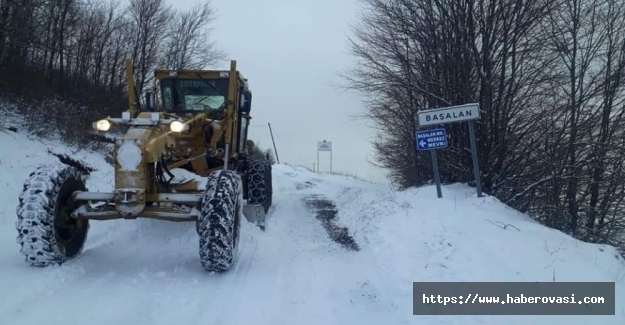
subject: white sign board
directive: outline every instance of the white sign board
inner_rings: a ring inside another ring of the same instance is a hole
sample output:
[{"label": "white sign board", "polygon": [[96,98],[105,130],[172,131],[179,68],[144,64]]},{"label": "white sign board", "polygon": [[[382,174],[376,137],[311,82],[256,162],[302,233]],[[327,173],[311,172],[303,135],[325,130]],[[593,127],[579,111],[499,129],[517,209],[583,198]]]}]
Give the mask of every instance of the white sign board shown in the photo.
[{"label": "white sign board", "polygon": [[480,119],[480,112],[478,103],[472,103],[463,105],[447,107],[443,108],[421,111],[418,114],[419,126],[435,125],[474,120]]},{"label": "white sign board", "polygon": [[318,144],[318,151],[332,151],[332,143],[324,140],[325,141],[319,141]]}]

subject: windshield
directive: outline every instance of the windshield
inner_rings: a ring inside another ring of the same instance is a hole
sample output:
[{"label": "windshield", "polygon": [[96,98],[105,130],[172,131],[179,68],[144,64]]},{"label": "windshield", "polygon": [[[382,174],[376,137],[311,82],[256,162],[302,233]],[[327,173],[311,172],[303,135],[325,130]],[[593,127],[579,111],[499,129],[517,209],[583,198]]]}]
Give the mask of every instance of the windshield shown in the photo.
[{"label": "windshield", "polygon": [[200,112],[208,110],[221,110],[225,108],[226,98],[228,91],[228,79],[201,79],[165,79],[161,80],[163,107],[168,111],[187,111]]}]

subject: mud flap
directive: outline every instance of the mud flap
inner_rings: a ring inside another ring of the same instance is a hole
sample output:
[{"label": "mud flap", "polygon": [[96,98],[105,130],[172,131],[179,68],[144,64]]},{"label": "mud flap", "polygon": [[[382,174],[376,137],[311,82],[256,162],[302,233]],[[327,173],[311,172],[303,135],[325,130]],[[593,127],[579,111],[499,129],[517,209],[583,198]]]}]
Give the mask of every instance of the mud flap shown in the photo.
[{"label": "mud flap", "polygon": [[243,213],[248,222],[254,223],[258,226],[264,231],[265,229],[265,220],[266,214],[263,206],[259,204],[257,205],[253,205],[245,204],[243,207]]}]

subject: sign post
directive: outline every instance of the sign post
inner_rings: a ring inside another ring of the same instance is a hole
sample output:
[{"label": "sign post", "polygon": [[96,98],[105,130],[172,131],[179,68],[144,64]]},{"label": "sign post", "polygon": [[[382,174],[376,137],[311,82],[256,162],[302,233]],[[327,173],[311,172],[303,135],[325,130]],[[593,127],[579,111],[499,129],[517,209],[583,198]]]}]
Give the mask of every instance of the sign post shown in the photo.
[{"label": "sign post", "polygon": [[469,132],[471,147],[473,166],[477,192],[478,197],[482,197],[481,179],[480,177],[478,157],[477,152],[475,136],[474,127],[474,121],[470,120],[472,121],[468,121]]},{"label": "sign post", "polygon": [[460,105],[422,111],[418,113],[419,126],[436,125],[461,122],[468,122],[470,140],[472,156],[473,167],[478,197],[482,197],[481,179],[479,171],[479,164],[477,154],[477,148],[474,131],[474,121],[480,119],[480,112],[478,103],[469,103],[471,104]]},{"label": "sign post", "polygon": [[321,171],[320,170],[319,161],[319,152],[322,151],[329,151],[330,153],[330,173],[332,173],[332,142],[328,142],[325,140],[321,141],[318,141],[317,158],[317,172]]},{"label": "sign post", "polygon": [[436,150],[439,149],[447,148],[448,144],[446,130],[443,128],[431,130],[419,131],[416,132],[417,149],[420,151],[431,151],[432,162],[437,191],[438,198],[442,198],[442,194],[440,180]]}]

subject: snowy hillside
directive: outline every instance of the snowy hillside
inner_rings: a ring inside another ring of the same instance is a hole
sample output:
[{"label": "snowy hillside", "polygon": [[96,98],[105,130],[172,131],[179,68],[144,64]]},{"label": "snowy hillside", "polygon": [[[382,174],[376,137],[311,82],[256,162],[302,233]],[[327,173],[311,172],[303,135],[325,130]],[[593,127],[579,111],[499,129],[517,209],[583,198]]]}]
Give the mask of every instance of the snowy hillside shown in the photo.
[{"label": "snowy hillside", "polygon": [[[428,187],[395,193],[386,186],[371,184],[343,176],[314,174],[302,168],[274,165],[274,205],[269,212],[266,233],[247,223],[243,223],[238,262],[231,272],[217,275],[205,272],[199,264],[197,236],[194,225],[146,220],[93,222],[83,255],[60,267],[38,268],[26,266],[16,241],[15,209],[23,182],[39,163],[57,159],[46,152],[47,148],[71,154],[97,168],[88,183],[89,190],[109,190],[112,186],[111,168],[98,153],[74,152],[58,143],[29,139],[26,135],[9,131],[0,135],[0,323],[14,325],[55,324],[132,325],[155,324],[355,324],[463,324],[530,324],[561,325],[590,324],[625,325],[625,263],[612,247],[586,244],[540,225],[489,197],[478,199],[471,188],[460,185],[442,187],[444,199],[437,199],[435,188]],[[412,281],[551,281],[616,281],[616,316],[412,316]]]}]

